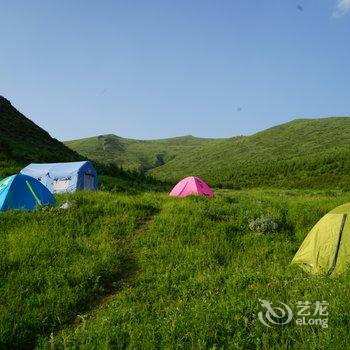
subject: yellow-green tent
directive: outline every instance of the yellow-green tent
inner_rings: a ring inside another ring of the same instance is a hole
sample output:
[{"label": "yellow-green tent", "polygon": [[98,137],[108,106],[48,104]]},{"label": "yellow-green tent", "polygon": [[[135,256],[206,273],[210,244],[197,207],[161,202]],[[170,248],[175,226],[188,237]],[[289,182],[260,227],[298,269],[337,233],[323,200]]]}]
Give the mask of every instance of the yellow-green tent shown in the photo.
[{"label": "yellow-green tent", "polygon": [[339,206],[334,209],[323,217],[313,228],[306,237],[292,261],[292,264],[297,264],[308,273],[315,274],[338,274],[344,272],[350,263],[350,203]]}]

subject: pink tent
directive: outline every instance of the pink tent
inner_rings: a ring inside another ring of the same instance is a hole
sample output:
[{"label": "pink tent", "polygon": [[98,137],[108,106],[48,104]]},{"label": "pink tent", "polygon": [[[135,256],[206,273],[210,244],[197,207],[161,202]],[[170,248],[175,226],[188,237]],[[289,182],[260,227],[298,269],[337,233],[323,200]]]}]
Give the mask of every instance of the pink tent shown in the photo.
[{"label": "pink tent", "polygon": [[208,185],[198,177],[191,176],[185,178],[179,182],[177,184],[172,190],[170,193],[170,196],[185,197],[191,195],[195,195],[213,197],[214,193]]}]

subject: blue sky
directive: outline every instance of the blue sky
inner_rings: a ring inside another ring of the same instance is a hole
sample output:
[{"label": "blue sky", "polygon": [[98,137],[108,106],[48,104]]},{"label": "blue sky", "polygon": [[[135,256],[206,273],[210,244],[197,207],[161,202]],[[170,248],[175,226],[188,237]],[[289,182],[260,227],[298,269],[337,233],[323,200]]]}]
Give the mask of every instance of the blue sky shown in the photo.
[{"label": "blue sky", "polygon": [[227,137],[250,133],[300,117],[315,117],[350,114],[350,0],[158,0],[70,1],[0,0],[0,30],[2,38],[0,48],[0,94],[11,100],[14,106],[57,138],[65,140],[109,133],[131,138],[152,139],[191,134],[204,137]]}]

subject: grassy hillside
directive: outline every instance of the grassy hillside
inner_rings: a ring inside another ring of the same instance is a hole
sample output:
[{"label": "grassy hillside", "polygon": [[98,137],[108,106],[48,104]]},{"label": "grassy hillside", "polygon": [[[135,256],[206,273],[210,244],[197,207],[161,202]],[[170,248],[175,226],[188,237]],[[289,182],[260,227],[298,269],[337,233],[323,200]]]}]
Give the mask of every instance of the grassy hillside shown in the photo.
[{"label": "grassy hillside", "polygon": [[44,130],[27,118],[12,106],[10,102],[0,95],[0,165],[8,167],[15,166],[16,164],[23,165],[30,162],[46,162],[69,161],[81,160],[82,157],[57,140],[53,138]]},{"label": "grassy hillside", "polygon": [[175,158],[180,154],[193,150],[194,151],[204,144],[217,142],[217,140],[211,139],[198,138],[191,136],[175,137],[175,138],[156,140],[136,140],[124,138],[114,135],[100,135],[102,136],[64,142],[66,145],[81,154],[97,161],[110,163],[113,162],[127,169],[142,169],[147,170],[164,164]]},{"label": "grassy hillside", "polygon": [[266,186],[285,187],[312,187],[316,188],[337,187],[347,187],[350,182],[350,118],[346,117],[337,118],[309,119],[297,120],[274,127],[247,137],[242,136],[229,139],[204,139],[188,136],[170,139],[144,141],[125,139],[111,135],[66,142],[69,147],[91,158],[104,162],[114,162],[127,168],[140,168],[149,169],[149,173],[163,180],[176,181],[181,178],[190,175],[196,175],[201,177],[212,185],[229,188]]},{"label": "grassy hillside", "polygon": [[[337,205],[350,201],[350,194],[337,191],[251,191],[221,191],[214,199],[202,198],[176,199],[161,195],[147,195],[129,196],[105,193],[81,193],[60,197],[61,202],[68,200],[74,205],[68,210],[55,209],[30,213],[9,212],[1,215],[3,229],[0,238],[0,348],[87,349],[131,348],[140,349],[168,348],[309,349],[346,349],[350,339],[348,330],[350,307],[348,301],[349,274],[334,278],[308,276],[298,268],[290,265],[290,261],[307,233],[322,215]],[[329,303],[329,327],[288,325],[268,328],[259,322],[258,313],[261,309],[259,299],[287,303],[295,310],[296,301],[325,301]],[[277,223],[276,228],[263,234],[249,228],[251,221],[260,217],[267,217]]]},{"label": "grassy hillside", "polygon": [[196,175],[202,177],[213,185],[227,187],[250,187],[265,186],[288,187],[315,187],[321,188],[348,187],[350,182],[350,117],[306,120],[296,120],[258,133],[248,137],[240,137],[204,145],[185,154],[179,154],[172,160],[161,167],[152,170],[151,174],[163,178],[176,180],[187,175]]}]

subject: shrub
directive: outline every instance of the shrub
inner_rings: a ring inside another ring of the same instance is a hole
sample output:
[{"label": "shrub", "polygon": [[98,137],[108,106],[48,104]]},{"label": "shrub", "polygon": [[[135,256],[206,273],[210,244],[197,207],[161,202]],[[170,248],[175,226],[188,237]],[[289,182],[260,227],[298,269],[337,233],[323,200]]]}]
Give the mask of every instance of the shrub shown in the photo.
[{"label": "shrub", "polygon": [[274,232],[277,230],[278,226],[277,222],[275,220],[270,213],[265,213],[267,214],[262,214],[260,217],[250,220],[249,225],[250,230],[264,234]]}]

